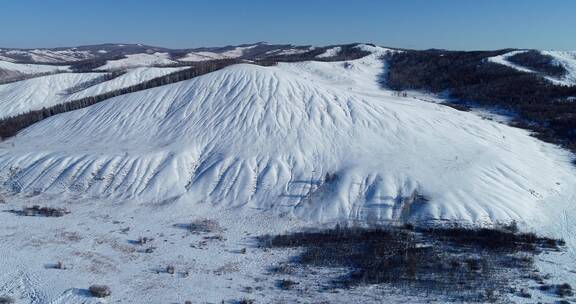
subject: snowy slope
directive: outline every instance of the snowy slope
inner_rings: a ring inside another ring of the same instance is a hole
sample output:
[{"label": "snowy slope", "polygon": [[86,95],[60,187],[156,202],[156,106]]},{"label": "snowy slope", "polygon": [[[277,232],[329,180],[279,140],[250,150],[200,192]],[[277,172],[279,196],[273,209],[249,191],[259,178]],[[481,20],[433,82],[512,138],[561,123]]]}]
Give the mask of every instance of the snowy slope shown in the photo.
[{"label": "snowy slope", "polygon": [[48,63],[69,62],[81,60],[88,59],[93,57],[91,53],[86,51],[80,51],[71,49],[67,50],[60,50],[38,49],[31,50],[11,50],[4,53],[10,55],[14,55],[27,57],[31,60],[35,62],[42,63]]},{"label": "snowy slope", "polygon": [[326,58],[333,57],[339,54],[342,48],[340,47],[334,47],[329,49],[328,49],[323,53],[319,55],[315,56],[318,58]]},{"label": "snowy slope", "polygon": [[[565,68],[568,73],[561,78],[549,76],[544,76],[544,78],[555,84],[564,85],[576,85],[576,52],[558,51],[540,51],[542,54],[552,56],[557,63]],[[531,73],[539,73],[537,72],[509,61],[507,58],[520,53],[527,52],[522,50],[520,51],[514,51],[501,55],[489,58],[488,59],[489,61],[510,67],[522,72]]]},{"label": "snowy slope", "polygon": [[179,59],[179,61],[188,62],[195,62],[211,60],[230,59],[238,58],[243,56],[247,50],[257,47],[259,45],[253,45],[249,46],[245,46],[241,47],[239,46],[227,51],[219,52],[202,51],[198,52],[191,52],[187,54],[183,57]]},{"label": "snowy slope", "polygon": [[14,62],[15,60],[11,58],[3,56],[0,55],[0,61]]},{"label": "snowy slope", "polygon": [[488,58],[488,61],[499,64],[507,66],[522,72],[533,73],[533,71],[527,68],[518,65],[507,60],[507,58],[508,58],[517,54],[518,54],[526,52],[527,51],[514,51],[500,55]]},{"label": "snowy slope", "polygon": [[[333,224],[335,220],[363,219],[371,223],[380,219],[407,220],[448,219],[479,222],[519,219],[522,228],[567,240],[567,250],[534,256],[541,276],[548,276],[546,284],[575,283],[576,236],[576,174],[567,152],[531,137],[527,132],[423,100],[433,99],[420,91],[416,98],[404,98],[379,88],[377,81],[386,65],[376,58],[391,50],[367,45],[358,46],[375,54],[350,62],[300,62],[268,67],[237,65],[187,81],[116,97],[85,109],[57,115],[28,128],[15,137],[0,143],[0,198],[7,202],[0,205],[0,295],[13,296],[17,303],[53,304],[76,303],[235,303],[242,299],[256,299],[256,303],[324,302],[329,303],[446,303],[441,296],[415,296],[383,286],[366,285],[327,293],[323,279],[338,276],[321,269],[306,270],[302,275],[270,275],[270,268],[292,259],[297,252],[256,249],[253,237]],[[173,70],[165,68],[136,68],[113,80],[90,87],[67,98],[87,96],[130,85]],[[528,279],[513,287],[528,289],[532,299],[503,296],[500,301],[510,303],[551,303],[560,299],[549,291],[540,291],[536,283]],[[61,218],[23,217],[8,211],[32,205],[67,207],[72,213]],[[42,86],[54,85],[55,92],[84,80],[73,74],[58,74],[72,79],[67,82],[59,78],[15,89],[32,94]],[[208,234],[195,234],[184,228],[190,221],[205,218],[216,220],[223,230]],[[112,288],[112,297],[102,300],[91,297],[85,289],[92,284],[106,284]],[[299,283],[292,291],[278,288],[278,278],[288,278]],[[136,241],[142,236],[154,238],[147,245],[138,245]],[[164,272],[167,264],[177,267],[174,276]],[[62,261],[67,269],[54,269],[55,262]],[[337,174],[337,178],[324,181],[326,173]],[[45,95],[56,96],[46,88]]]},{"label": "snowy slope", "polygon": [[108,61],[106,64],[96,69],[97,70],[107,71],[112,70],[118,70],[136,67],[149,66],[156,66],[167,65],[177,63],[170,59],[170,55],[167,53],[158,53],[148,54],[145,53],[139,54],[126,55],[126,58],[115,60]]},{"label": "snowy slope", "polygon": [[116,78],[105,82],[96,84],[78,92],[71,94],[67,94],[66,90],[95,79],[103,75],[102,73],[63,73],[39,77],[12,83],[0,85],[0,118],[16,115],[32,110],[37,110],[45,107],[49,107],[61,103],[89,96],[93,96],[133,85],[180,70],[181,68],[145,68],[135,68]]},{"label": "snowy slope", "polygon": [[73,100],[85,97],[98,95],[122,88],[128,87],[165,75],[188,68],[189,67],[169,68],[147,67],[139,67],[130,69],[120,76],[113,79],[90,87],[77,93],[67,96],[66,100]]},{"label": "snowy slope", "polygon": [[[449,219],[481,223],[515,219],[528,222],[542,215],[539,209],[551,195],[571,195],[575,177],[568,154],[556,147],[538,141],[526,132],[446,107],[409,98],[396,97],[378,87],[376,79],[384,67],[375,54],[349,63],[306,62],[266,67],[238,65],[187,81],[117,97],[88,108],[55,116],[25,130],[16,137],[0,144],[0,174],[5,186],[14,191],[56,193],[78,192],[97,197],[126,198],[148,201],[161,201],[180,198],[190,204],[206,202],[223,206],[241,206],[263,208],[321,222],[357,219],[380,220],[412,220]],[[324,181],[326,173],[337,174],[336,180]]]},{"label": "snowy slope", "polygon": [[100,73],[84,73],[80,74],[70,73],[62,73],[53,75],[39,77],[2,85],[0,85],[0,118],[11,116],[23,113],[31,110],[35,110],[61,103],[65,98],[60,95],[67,89],[81,83],[98,77]]},{"label": "snowy slope", "polygon": [[34,74],[47,73],[61,71],[68,71],[70,67],[64,66],[43,65],[37,64],[22,64],[5,61],[0,61],[0,70],[12,71],[17,73],[29,75],[30,74]]},{"label": "snowy slope", "polygon": [[568,85],[576,85],[576,52],[572,51],[573,52],[565,51],[542,51],[542,54],[549,55],[553,57],[557,63],[563,66],[567,72],[565,76],[558,80],[562,83]]},{"label": "snowy slope", "polygon": [[281,49],[269,51],[266,54],[278,56],[303,54],[310,51],[315,49],[315,47],[311,47],[307,48],[295,48]]},{"label": "snowy slope", "polygon": [[177,60],[187,62],[195,62],[212,60],[229,59],[231,59],[230,58],[222,54],[213,52],[192,52],[187,54],[183,57]]}]

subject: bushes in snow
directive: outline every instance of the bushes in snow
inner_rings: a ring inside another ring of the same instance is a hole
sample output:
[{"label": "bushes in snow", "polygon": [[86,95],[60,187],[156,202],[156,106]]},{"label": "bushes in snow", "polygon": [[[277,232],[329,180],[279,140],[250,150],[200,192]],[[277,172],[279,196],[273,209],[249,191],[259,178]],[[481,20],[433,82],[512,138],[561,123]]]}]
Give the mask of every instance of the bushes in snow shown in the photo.
[{"label": "bushes in snow", "polygon": [[61,217],[65,215],[70,213],[70,211],[64,208],[42,207],[41,208],[39,205],[35,205],[31,207],[26,207],[19,211],[12,211],[15,213],[25,216],[34,216],[55,217]]},{"label": "bushes in snow", "polygon": [[102,298],[103,298],[107,297],[111,295],[111,288],[105,285],[93,285],[89,287],[89,291],[93,297]]},{"label": "bushes in snow", "polygon": [[206,219],[199,219],[201,220],[196,220],[190,223],[189,227],[188,228],[190,232],[198,234],[199,233],[207,233],[218,232],[222,231],[222,229],[217,221]]},{"label": "bushes in snow", "polygon": [[558,296],[563,297],[570,296],[574,295],[571,285],[567,283],[562,284],[558,285],[557,285],[555,289],[555,292]]},{"label": "bushes in snow", "polygon": [[294,286],[300,284],[291,280],[285,279],[284,280],[280,280],[278,283],[278,287],[284,290],[289,290],[293,288]]},{"label": "bushes in snow", "polygon": [[0,304],[11,304],[15,303],[15,302],[14,298],[6,296],[0,296]]},{"label": "bushes in snow", "polygon": [[166,273],[171,274],[175,274],[175,266],[171,265],[168,265],[166,268]]},{"label": "bushes in snow", "polygon": [[[425,229],[412,227],[402,228],[339,228],[320,231],[310,231],[281,235],[259,237],[260,244],[265,248],[302,248],[301,254],[294,261],[302,267],[310,266],[352,270],[348,274],[334,279],[335,287],[348,287],[360,284],[373,284],[384,283],[399,287],[407,287],[411,290],[439,293],[459,301],[486,301],[493,298],[495,294],[509,292],[508,285],[516,279],[527,276],[533,270],[533,260],[530,256],[545,250],[557,250],[561,241],[544,238],[531,234],[513,232],[508,229],[429,228]],[[281,288],[290,289],[294,284],[284,281],[278,284]]]}]

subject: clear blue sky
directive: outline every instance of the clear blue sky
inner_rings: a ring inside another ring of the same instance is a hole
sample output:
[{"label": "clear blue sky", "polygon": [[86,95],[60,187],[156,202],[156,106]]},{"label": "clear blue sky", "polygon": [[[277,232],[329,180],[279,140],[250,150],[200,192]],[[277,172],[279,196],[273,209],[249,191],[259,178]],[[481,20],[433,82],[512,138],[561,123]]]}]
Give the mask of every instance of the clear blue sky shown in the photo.
[{"label": "clear blue sky", "polygon": [[395,1],[373,0],[218,0],[214,1],[170,0],[0,0],[0,47],[41,47],[70,46],[110,42],[139,43],[178,48],[235,44],[263,41],[271,43],[285,43],[323,45],[348,42],[372,42],[380,45],[411,48],[490,49],[512,47],[520,48],[565,49],[576,50],[576,0],[399,0]]}]

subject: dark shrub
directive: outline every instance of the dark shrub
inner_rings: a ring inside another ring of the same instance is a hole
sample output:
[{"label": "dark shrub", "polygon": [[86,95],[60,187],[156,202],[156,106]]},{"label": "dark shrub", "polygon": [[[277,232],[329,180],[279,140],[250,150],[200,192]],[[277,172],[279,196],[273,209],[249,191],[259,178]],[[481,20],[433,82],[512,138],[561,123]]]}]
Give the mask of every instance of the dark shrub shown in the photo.
[{"label": "dark shrub", "polygon": [[202,219],[200,220],[196,220],[189,224],[189,230],[194,233],[206,233],[217,232],[222,231],[222,230],[218,222],[213,220],[206,219]]},{"label": "dark shrub", "polygon": [[13,211],[16,213],[25,216],[34,216],[55,217],[61,217],[65,215],[70,213],[70,211],[64,208],[43,207],[37,206],[39,205],[35,205],[31,207],[26,207],[24,208],[20,211]]},{"label": "dark shrub", "polygon": [[[439,228],[419,228],[411,227],[351,228],[346,227],[319,231],[315,230],[275,236],[264,236],[259,238],[260,246],[266,248],[302,248],[301,252],[293,263],[302,266],[327,267],[339,269],[345,268],[350,270],[348,274],[329,280],[336,288],[341,287],[345,288],[363,284],[391,284],[403,288],[409,286],[419,290],[447,295],[455,301],[471,301],[482,302],[493,301],[495,293],[503,293],[510,292],[507,283],[510,278],[520,278],[530,275],[534,260],[530,258],[523,258],[522,254],[529,256],[545,250],[560,250],[556,248],[548,248],[546,239],[529,233],[514,233],[507,229]],[[283,280],[278,283],[279,288],[288,289],[294,285],[288,280]],[[283,273],[284,265],[271,269],[271,273]]]},{"label": "dark shrub", "polygon": [[166,267],[166,272],[170,274],[174,274],[175,272],[175,266],[171,265],[170,265]]},{"label": "dark shrub", "polygon": [[103,298],[107,297],[111,295],[111,288],[105,285],[93,285],[89,287],[89,290],[92,296],[95,297],[99,298]]},{"label": "dark shrub", "polygon": [[559,285],[556,286],[556,294],[561,297],[571,296],[574,294],[572,288],[570,284],[566,283]]},{"label": "dark shrub", "polygon": [[291,280],[283,279],[285,280],[280,280],[278,283],[278,287],[284,290],[288,290],[292,289],[295,285],[300,284]]},{"label": "dark shrub", "polygon": [[6,296],[0,296],[0,304],[11,304],[15,303],[15,302],[14,298]]}]

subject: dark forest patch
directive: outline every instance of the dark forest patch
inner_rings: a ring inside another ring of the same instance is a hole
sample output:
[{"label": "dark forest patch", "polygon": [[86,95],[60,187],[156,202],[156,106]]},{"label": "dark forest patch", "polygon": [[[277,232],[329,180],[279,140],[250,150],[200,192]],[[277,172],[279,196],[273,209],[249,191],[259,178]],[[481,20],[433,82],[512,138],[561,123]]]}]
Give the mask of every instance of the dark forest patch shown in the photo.
[{"label": "dark forest patch", "polygon": [[527,277],[535,278],[534,257],[542,252],[560,250],[564,244],[561,240],[540,237],[530,233],[518,233],[512,226],[497,229],[439,228],[416,229],[411,227],[395,228],[391,227],[371,228],[338,228],[320,231],[310,231],[271,236],[263,236],[258,239],[260,246],[264,248],[302,248],[301,252],[293,261],[294,267],[306,268],[310,266],[336,269],[345,268],[350,270],[348,274],[330,279],[331,288],[345,288],[368,284],[386,284],[415,295],[428,294],[442,295],[454,301],[471,301],[484,302],[495,301],[507,294],[522,292],[514,289],[514,282]]},{"label": "dark forest patch", "polygon": [[557,63],[552,56],[546,55],[536,50],[529,50],[529,51],[518,53],[507,58],[507,60],[513,63],[529,69],[549,76],[559,77],[564,76],[567,72],[564,67]]},{"label": "dark forest patch", "polygon": [[475,103],[481,106],[496,107],[518,114],[515,125],[534,131],[536,136],[543,140],[562,145],[576,152],[576,103],[570,100],[576,93],[576,86],[565,86],[555,85],[538,74],[521,72],[509,67],[494,63],[486,60],[490,57],[501,55],[512,50],[464,52],[437,50],[409,51],[387,55],[388,69],[382,76],[382,85],[394,90],[421,90],[436,93],[448,93],[448,97],[455,100]]}]

